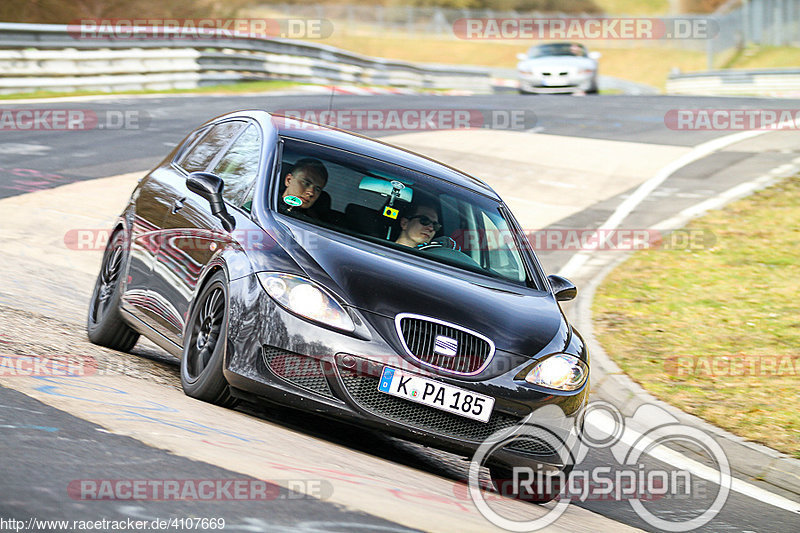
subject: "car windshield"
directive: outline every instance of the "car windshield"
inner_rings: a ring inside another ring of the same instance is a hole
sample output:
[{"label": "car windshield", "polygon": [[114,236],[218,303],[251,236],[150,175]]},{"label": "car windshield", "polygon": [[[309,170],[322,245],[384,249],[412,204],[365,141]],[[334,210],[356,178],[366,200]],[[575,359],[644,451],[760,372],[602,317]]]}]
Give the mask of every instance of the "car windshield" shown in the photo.
[{"label": "car windshield", "polygon": [[518,244],[518,236],[509,223],[504,208],[497,200],[463,187],[402,167],[337,149],[284,137],[279,176],[273,188],[273,209],[288,216],[411,254],[488,276],[527,285],[530,278]]},{"label": "car windshield", "polygon": [[552,56],[570,56],[587,57],[587,51],[582,45],[573,43],[553,43],[551,44],[547,44],[534,46],[529,49],[528,54],[529,58],[534,58]]}]

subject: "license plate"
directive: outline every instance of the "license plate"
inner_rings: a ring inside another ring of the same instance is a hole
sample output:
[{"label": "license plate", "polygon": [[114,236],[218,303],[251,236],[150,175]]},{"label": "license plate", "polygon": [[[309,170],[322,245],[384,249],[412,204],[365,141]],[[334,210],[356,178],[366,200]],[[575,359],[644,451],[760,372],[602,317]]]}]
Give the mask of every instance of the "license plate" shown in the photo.
[{"label": "license plate", "polygon": [[487,396],[425,378],[389,367],[384,367],[378,387],[379,391],[458,415],[484,422],[488,422],[495,401],[493,397]]}]

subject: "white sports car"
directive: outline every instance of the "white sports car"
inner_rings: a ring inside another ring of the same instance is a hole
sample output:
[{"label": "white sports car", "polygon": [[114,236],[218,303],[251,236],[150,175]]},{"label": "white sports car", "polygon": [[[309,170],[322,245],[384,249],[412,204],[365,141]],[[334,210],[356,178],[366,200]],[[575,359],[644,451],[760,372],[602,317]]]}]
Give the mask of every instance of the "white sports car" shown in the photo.
[{"label": "white sports car", "polygon": [[518,54],[519,93],[573,93],[577,92],[596,93],[598,89],[597,82],[597,60],[601,55],[597,52],[588,52],[585,46],[577,43],[561,42],[537,45],[530,48],[527,54]]}]

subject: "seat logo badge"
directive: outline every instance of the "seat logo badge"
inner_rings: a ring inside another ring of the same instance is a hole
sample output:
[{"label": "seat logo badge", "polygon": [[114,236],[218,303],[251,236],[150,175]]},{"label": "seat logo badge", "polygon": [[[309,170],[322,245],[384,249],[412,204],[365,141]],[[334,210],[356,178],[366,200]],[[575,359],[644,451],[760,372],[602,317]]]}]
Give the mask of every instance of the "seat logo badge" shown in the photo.
[{"label": "seat logo badge", "polygon": [[457,353],[458,345],[458,341],[455,339],[441,335],[437,335],[434,344],[434,353],[449,357],[454,357]]}]

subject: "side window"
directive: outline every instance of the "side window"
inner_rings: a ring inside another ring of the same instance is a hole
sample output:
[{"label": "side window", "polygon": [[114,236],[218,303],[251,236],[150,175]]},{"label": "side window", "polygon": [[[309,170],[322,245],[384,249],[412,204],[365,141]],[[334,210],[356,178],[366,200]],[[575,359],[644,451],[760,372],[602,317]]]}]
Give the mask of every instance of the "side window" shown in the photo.
[{"label": "side window", "polygon": [[211,128],[205,136],[187,153],[179,160],[179,165],[188,172],[204,171],[207,167],[243,125],[244,123],[240,121],[229,121],[217,125]]},{"label": "side window", "polygon": [[489,266],[495,271],[500,273],[505,277],[523,282],[525,278],[525,272],[522,260],[513,242],[513,236],[505,221],[498,214],[491,218],[486,212],[481,211],[484,230],[484,242]]},{"label": "side window", "polygon": [[257,176],[259,165],[261,149],[261,136],[258,128],[251,124],[234,142],[223,157],[212,171],[224,180],[223,196],[226,201],[238,207],[243,206],[247,201],[246,197]]},{"label": "side window", "polygon": [[209,131],[209,127],[205,126],[198,129],[191,133],[186,139],[185,143],[176,157],[177,164],[180,165],[185,158],[187,154],[192,148],[198,139],[205,135]]}]

